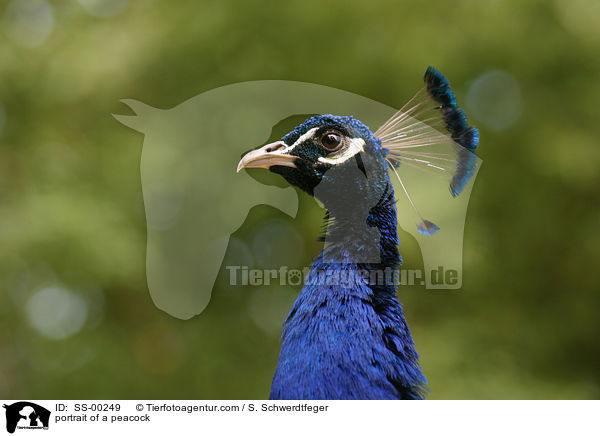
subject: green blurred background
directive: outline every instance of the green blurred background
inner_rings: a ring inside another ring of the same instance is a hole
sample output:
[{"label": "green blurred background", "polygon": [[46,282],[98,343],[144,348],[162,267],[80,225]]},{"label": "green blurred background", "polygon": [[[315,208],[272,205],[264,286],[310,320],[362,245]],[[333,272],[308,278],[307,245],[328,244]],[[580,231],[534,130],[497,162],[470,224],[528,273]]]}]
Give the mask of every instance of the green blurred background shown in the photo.
[{"label": "green blurred background", "polygon": [[[400,292],[431,389],[430,399],[587,399],[600,397],[599,287],[596,281],[600,248],[600,149],[599,145],[600,3],[596,0],[546,0],[389,2],[379,1],[282,2],[85,0],[13,0],[0,3],[0,372],[0,398],[193,398],[220,399],[267,398],[278,354],[280,327],[298,288],[228,286],[228,272],[222,267],[209,307],[200,316],[184,322],[171,317],[153,306],[145,279],[145,221],[139,167],[143,136],[119,124],[110,113],[130,113],[118,100],[130,97],[160,108],[170,108],[206,90],[241,81],[267,79],[299,80],[340,88],[399,108],[420,86],[426,65],[435,65],[448,76],[481,136],[480,155],[484,162],[472,194],[466,223],[463,289],[459,291],[428,291],[418,286]],[[254,265],[307,264],[318,248],[321,211],[314,202],[301,195],[299,216],[294,220],[268,206],[256,206],[235,237],[228,258],[243,253]],[[276,228],[288,246],[265,248]],[[400,248],[407,260],[415,249],[409,240]],[[298,248],[291,257],[284,257],[290,243]]]}]

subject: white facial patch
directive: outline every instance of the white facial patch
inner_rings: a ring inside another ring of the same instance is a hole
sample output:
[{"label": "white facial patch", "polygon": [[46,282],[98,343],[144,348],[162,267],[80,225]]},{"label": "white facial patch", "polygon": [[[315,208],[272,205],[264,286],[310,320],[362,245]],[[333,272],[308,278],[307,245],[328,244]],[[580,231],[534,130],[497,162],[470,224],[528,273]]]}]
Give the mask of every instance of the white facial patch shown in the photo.
[{"label": "white facial patch", "polygon": [[288,153],[288,154],[297,146],[302,143],[311,138],[318,129],[318,127],[309,130],[300,136],[294,143],[283,150],[284,153]]},{"label": "white facial patch", "polygon": [[365,141],[361,138],[351,138],[348,146],[337,152],[332,153],[326,157],[319,157],[318,160],[323,163],[327,163],[332,165],[336,165],[344,162],[353,157],[364,150]]}]

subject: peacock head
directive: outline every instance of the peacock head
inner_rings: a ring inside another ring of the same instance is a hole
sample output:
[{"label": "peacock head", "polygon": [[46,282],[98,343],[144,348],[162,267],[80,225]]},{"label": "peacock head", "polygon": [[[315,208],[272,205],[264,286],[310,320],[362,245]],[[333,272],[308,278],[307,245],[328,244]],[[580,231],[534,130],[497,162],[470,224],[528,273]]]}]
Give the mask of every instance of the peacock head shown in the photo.
[{"label": "peacock head", "polygon": [[316,197],[320,201],[331,211],[344,205],[352,204],[356,207],[362,204],[371,206],[379,201],[384,193],[390,189],[388,169],[385,159],[388,152],[367,126],[351,116],[320,115],[310,118],[287,134],[280,140],[247,153],[240,161],[237,170],[245,168],[265,168],[284,177],[289,183]]},{"label": "peacock head", "polygon": [[451,197],[458,196],[476,172],[478,161],[475,151],[480,140],[477,129],[468,125],[466,114],[457,104],[456,97],[444,75],[432,67],[428,67],[424,76],[425,86],[404,106],[374,132],[358,120],[347,116],[321,115],[310,118],[278,141],[246,154],[238,164],[238,172],[243,168],[266,168],[283,176],[287,181],[319,199],[331,213],[341,209],[346,214],[361,213],[389,198],[391,186],[388,170],[393,171],[418,219],[417,228],[422,235],[432,235],[441,230],[437,225],[423,218],[414,203],[398,171],[402,164],[448,180]]}]

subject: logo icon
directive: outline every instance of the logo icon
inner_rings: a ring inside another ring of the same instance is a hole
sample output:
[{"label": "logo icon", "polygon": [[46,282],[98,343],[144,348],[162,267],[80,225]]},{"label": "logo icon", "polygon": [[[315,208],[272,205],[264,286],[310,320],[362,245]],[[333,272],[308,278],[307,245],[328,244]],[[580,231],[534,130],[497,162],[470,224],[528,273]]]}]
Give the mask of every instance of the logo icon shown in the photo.
[{"label": "logo icon", "polygon": [[7,405],[2,405],[6,410],[6,428],[9,433],[14,433],[16,429],[48,429],[51,412],[43,407],[31,402],[22,401]]}]

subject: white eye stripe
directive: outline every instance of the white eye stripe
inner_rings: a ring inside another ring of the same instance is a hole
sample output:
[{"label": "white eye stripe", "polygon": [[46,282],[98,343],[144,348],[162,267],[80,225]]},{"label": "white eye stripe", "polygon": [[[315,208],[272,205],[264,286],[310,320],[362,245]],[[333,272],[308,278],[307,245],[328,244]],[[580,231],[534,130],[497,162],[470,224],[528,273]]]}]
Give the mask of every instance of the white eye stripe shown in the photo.
[{"label": "white eye stripe", "polygon": [[342,163],[353,157],[364,150],[365,141],[361,138],[351,138],[348,146],[337,152],[332,153],[326,157],[319,157],[318,160],[323,163],[326,163],[334,165]]},{"label": "white eye stripe", "polygon": [[289,153],[297,146],[302,143],[311,138],[318,129],[318,126],[317,128],[313,128],[309,130],[299,137],[293,144],[289,146],[284,150],[282,151],[285,153]]},{"label": "white eye stripe", "polygon": [[[318,160],[323,163],[327,163],[333,165],[342,163],[353,157],[364,150],[365,141],[361,138],[351,138],[349,141],[349,145],[338,151],[330,154],[326,157],[319,157]],[[291,145],[281,152],[288,154],[297,146],[312,138],[319,127],[317,127],[309,130],[302,135]]]}]

